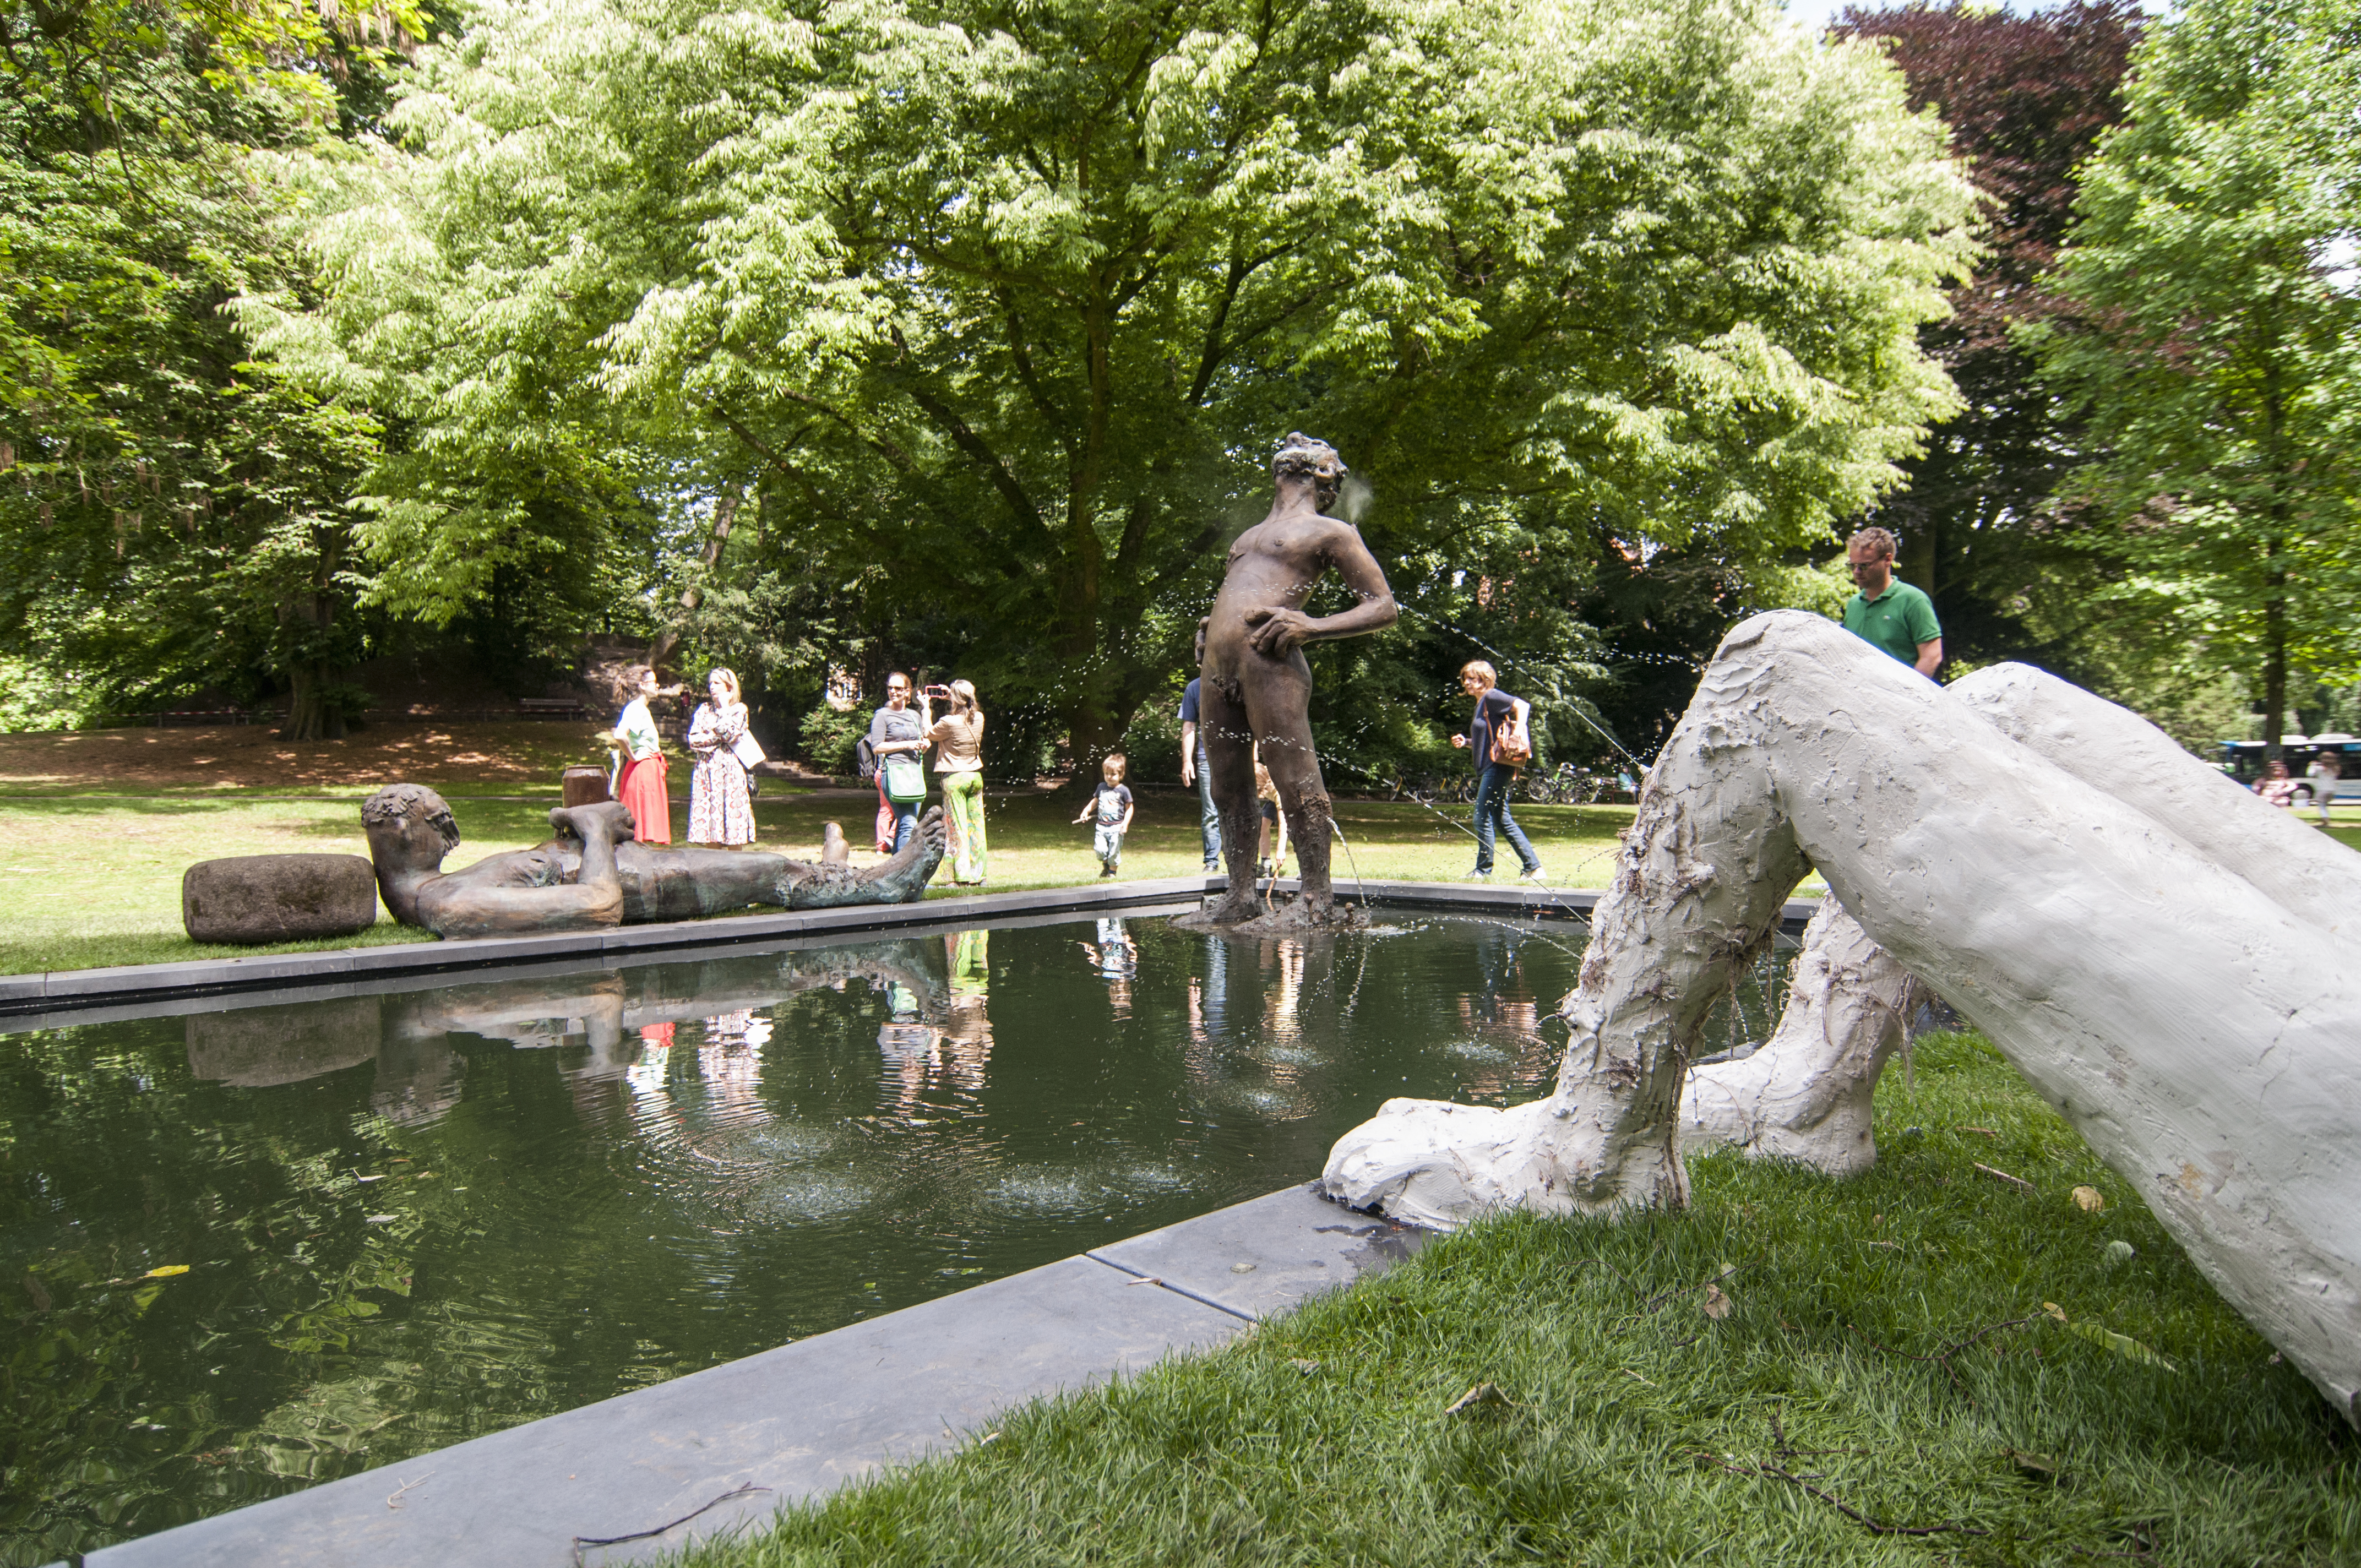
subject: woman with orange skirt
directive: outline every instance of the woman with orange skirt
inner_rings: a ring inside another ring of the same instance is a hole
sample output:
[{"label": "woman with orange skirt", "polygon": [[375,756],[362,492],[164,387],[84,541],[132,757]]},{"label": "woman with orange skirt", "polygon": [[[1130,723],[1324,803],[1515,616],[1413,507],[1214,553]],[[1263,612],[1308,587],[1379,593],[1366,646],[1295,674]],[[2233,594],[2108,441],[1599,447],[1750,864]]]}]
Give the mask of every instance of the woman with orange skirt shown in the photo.
[{"label": "woman with orange skirt", "polygon": [[669,798],[666,784],[668,763],[660,748],[660,739],[647,699],[661,695],[653,668],[634,665],[626,673],[626,687],[636,693],[624,707],[613,729],[627,757],[618,781],[616,797],[632,812],[636,841],[666,844],[671,842]]}]

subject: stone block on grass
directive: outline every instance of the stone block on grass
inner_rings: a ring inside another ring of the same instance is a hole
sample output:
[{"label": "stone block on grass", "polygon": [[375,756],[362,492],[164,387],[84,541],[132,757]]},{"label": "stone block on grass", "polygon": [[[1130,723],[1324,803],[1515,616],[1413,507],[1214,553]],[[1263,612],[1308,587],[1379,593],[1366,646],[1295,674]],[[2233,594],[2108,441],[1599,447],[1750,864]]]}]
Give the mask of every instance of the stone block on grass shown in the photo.
[{"label": "stone block on grass", "polygon": [[189,867],[183,878],[183,926],[192,940],[207,943],[265,944],[354,934],[376,922],[378,899],[373,866],[367,858],[337,854],[281,854],[227,858],[199,862]]}]

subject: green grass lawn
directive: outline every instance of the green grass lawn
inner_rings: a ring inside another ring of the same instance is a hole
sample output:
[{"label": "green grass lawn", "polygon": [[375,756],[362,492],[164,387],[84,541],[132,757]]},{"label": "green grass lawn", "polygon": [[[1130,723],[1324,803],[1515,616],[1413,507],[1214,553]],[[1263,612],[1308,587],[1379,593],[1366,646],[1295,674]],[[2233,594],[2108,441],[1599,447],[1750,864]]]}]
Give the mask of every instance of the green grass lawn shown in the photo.
[{"label": "green grass lawn", "polygon": [[[297,852],[367,853],[357,809],[370,785],[93,785],[86,781],[65,790],[0,782],[0,973],[20,973],[421,940],[424,936],[386,919],[357,937],[258,948],[203,946],[188,941],[180,924],[180,882],[188,864],[216,856]],[[1341,800],[1335,811],[1346,845],[1334,858],[1335,878],[1449,881],[1466,877],[1475,859],[1468,806]],[[1090,828],[1071,823],[1074,809],[1043,793],[996,793],[986,803],[992,872],[987,892],[1096,883]],[[500,777],[467,779],[467,741],[437,765],[462,777],[435,784],[451,798],[464,839],[450,865],[544,841],[554,788]],[[1630,806],[1553,806],[1518,805],[1516,814],[1543,860],[1548,887],[1597,889],[1606,883],[1618,833],[1631,822]],[[859,864],[869,861],[873,804],[863,794],[796,790],[771,784],[756,806],[764,844],[817,859],[825,820],[843,823]],[[1128,880],[1182,876],[1201,872],[1196,796],[1188,791],[1142,789],[1122,872]],[[499,753],[504,769],[542,763],[531,745],[558,746],[553,727],[525,728]],[[686,789],[675,796],[675,841],[686,838]],[[1501,844],[1495,869],[1503,883],[1515,878],[1515,856]],[[2361,826],[2337,826],[2333,837],[2361,849]],[[953,895],[945,871],[929,896]],[[1816,896],[1822,886],[1815,877],[1798,891]],[[533,794],[541,801],[489,797]]]},{"label": "green grass lawn", "polygon": [[[1694,1208],[1610,1222],[1508,1216],[1432,1245],[1412,1263],[1266,1324],[1219,1352],[1170,1361],[1120,1387],[1031,1405],[959,1451],[784,1512],[775,1533],[688,1553],[697,1568],[901,1564],[1971,1563],[2323,1564],[2361,1562],[2361,1472],[2353,1432],[2213,1291],[2139,1201],[1981,1039],[1959,1034],[1919,1042],[1915,1097],[1895,1070],[1879,1092],[1880,1165],[1850,1181],[1725,1155],[1694,1163]],[[1447,1408],[1483,1383],[1502,1396],[1455,1417]],[[2104,1212],[2085,1213],[2071,1199],[2077,1184],[2104,1194]],[[2031,1194],[1977,1171],[1979,1161],[2031,1181]]]},{"label": "green grass lawn", "polygon": [[[281,947],[225,948],[191,943],[181,927],[181,875],[191,862],[220,856],[296,852],[367,853],[358,818],[358,787],[346,787],[336,798],[302,798],[322,790],[225,786],[159,793],[14,794],[0,801],[0,974],[88,968],[424,939],[386,918],[358,937]],[[1463,877],[1474,863],[1466,806],[1438,814],[1411,803],[1339,802],[1336,816],[1352,850],[1336,857],[1337,878],[1435,880]],[[993,892],[1097,882],[1090,828],[1071,823],[1074,808],[1030,791],[987,801]],[[1524,806],[1517,808],[1556,887],[1598,887],[1630,806]],[[817,859],[825,820],[842,822],[859,863],[870,862],[873,804],[862,795],[788,791],[771,784],[756,805],[764,844]],[[1179,876],[1201,872],[1196,796],[1178,790],[1143,790],[1123,870],[1126,879]],[[464,840],[448,863],[456,868],[489,853],[528,847],[547,838],[546,802],[470,798],[455,788],[448,792]],[[686,839],[686,791],[675,797],[675,840]],[[1498,865],[1504,880],[1515,874],[1514,855],[1502,846]],[[932,895],[951,895],[945,872]]]}]

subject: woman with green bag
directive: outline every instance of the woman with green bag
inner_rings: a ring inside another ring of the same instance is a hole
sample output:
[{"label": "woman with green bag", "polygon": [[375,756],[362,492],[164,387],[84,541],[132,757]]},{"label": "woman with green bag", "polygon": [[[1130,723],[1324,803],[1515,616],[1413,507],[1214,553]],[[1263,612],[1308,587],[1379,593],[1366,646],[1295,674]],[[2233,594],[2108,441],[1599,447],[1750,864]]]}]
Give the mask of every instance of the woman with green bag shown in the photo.
[{"label": "woman with green bag", "polygon": [[908,842],[926,795],[923,753],[928,746],[919,715],[909,707],[912,684],[906,675],[896,672],[888,677],[886,705],[875,710],[868,736],[876,762],[881,803],[894,817],[894,835],[889,853],[899,853]]}]

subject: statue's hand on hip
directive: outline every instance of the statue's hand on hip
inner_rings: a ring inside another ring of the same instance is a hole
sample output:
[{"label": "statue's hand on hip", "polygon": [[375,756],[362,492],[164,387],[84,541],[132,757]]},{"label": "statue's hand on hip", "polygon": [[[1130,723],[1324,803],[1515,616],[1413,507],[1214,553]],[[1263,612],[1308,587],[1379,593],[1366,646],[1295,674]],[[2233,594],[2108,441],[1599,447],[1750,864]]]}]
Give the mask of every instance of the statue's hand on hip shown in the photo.
[{"label": "statue's hand on hip", "polygon": [[1312,619],[1293,609],[1257,609],[1244,616],[1245,624],[1250,629],[1248,641],[1257,652],[1267,656],[1280,657],[1313,639]]}]

